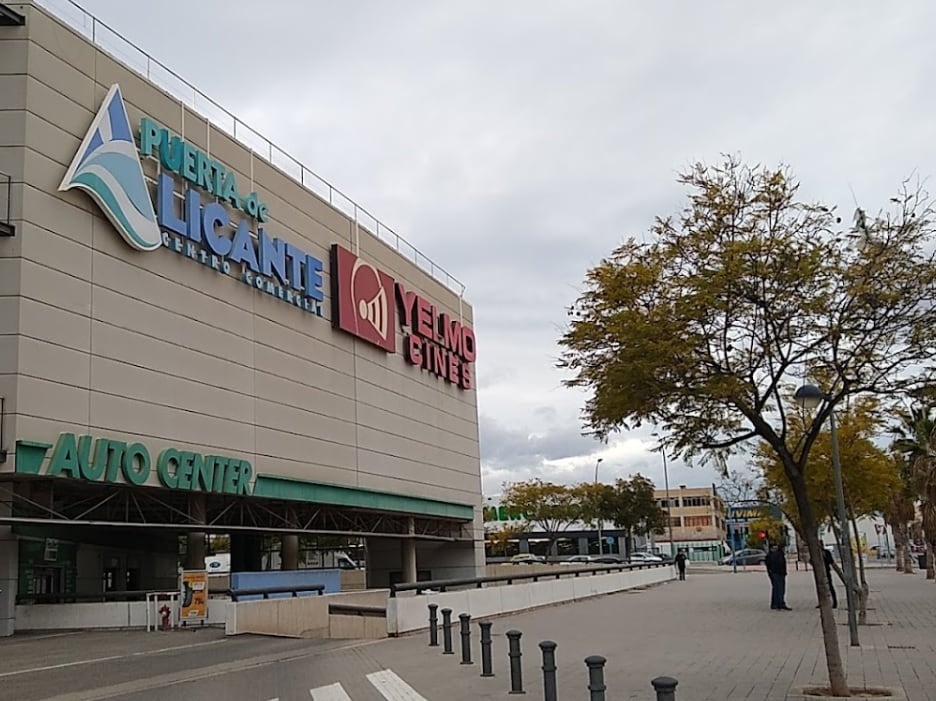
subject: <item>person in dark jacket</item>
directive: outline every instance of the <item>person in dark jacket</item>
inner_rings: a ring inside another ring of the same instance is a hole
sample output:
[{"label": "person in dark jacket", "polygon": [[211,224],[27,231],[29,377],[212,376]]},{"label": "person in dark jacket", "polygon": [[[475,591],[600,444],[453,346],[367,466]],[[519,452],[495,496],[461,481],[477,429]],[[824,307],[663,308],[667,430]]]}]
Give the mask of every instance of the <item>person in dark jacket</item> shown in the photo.
[{"label": "person in dark jacket", "polygon": [[685,580],[686,566],[687,557],[684,550],[680,549],[674,559],[678,572],[680,580]]},{"label": "person in dark jacket", "polygon": [[771,609],[788,611],[791,610],[786,604],[785,599],[785,591],[787,571],[787,566],[785,556],[781,548],[774,542],[770,547],[769,551],[765,559],[766,568],[771,584]]},{"label": "person in dark jacket", "polygon": [[823,547],[823,559],[825,567],[829,589],[831,594],[832,604],[832,608],[837,608],[837,596],[833,581],[832,573],[833,565],[833,556],[829,549]]}]

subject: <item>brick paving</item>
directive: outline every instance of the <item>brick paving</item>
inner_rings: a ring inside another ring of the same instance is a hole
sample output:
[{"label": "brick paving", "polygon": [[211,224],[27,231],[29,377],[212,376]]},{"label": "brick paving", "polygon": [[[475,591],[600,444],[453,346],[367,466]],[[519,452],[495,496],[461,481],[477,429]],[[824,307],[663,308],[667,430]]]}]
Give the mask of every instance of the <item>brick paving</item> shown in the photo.
[{"label": "brick paving", "polygon": [[[827,677],[811,572],[793,571],[788,578],[788,604],[795,610],[783,613],[769,610],[769,584],[763,571],[732,572],[694,573],[684,582],[673,582],[632,593],[624,593],[495,620],[495,679],[479,679],[479,664],[468,667],[427,647],[422,633],[369,647],[362,653],[379,666],[391,667],[427,699],[492,699],[505,697],[508,682],[505,631],[513,627],[524,632],[524,673],[528,697],[543,698],[538,643],[549,638],[558,643],[559,699],[587,699],[585,657],[594,653],[606,656],[608,699],[653,699],[650,680],[662,674],[678,678],[677,698],[681,701],[785,699],[792,687],[823,683]],[[869,624],[859,629],[860,648],[849,648],[845,610],[837,611],[840,640],[851,686],[902,686],[910,701],[936,700],[936,583],[926,581],[923,574],[905,575],[886,569],[871,569],[868,574],[871,591]]]}]

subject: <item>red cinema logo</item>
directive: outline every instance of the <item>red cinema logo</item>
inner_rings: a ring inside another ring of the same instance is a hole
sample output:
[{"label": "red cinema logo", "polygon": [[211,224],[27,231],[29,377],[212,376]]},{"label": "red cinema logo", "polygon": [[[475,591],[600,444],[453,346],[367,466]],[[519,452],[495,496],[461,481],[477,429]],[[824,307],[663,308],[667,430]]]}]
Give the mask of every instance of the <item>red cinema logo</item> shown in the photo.
[{"label": "red cinema logo", "polygon": [[333,311],[333,325],[355,336],[371,343],[390,353],[396,352],[396,312],[394,302],[394,279],[356,256],[336,243],[332,247],[331,264]]}]

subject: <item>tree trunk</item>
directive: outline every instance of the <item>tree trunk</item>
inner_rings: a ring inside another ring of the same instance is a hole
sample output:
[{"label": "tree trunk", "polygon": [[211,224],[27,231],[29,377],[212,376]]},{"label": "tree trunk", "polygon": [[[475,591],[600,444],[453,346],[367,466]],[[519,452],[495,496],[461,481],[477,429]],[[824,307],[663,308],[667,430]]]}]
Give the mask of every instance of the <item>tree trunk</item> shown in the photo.
[{"label": "tree trunk", "polygon": [[926,498],[921,504],[923,527],[923,531],[926,559],[927,579],[930,580],[936,579],[936,562],[934,562],[934,554],[936,554],[936,504]]},{"label": "tree trunk", "polygon": [[896,566],[897,571],[899,572],[912,574],[912,565],[909,565],[909,559],[908,554],[909,548],[906,528],[906,524],[898,524],[893,527],[893,536],[895,548]]},{"label": "tree trunk", "polygon": [[860,579],[860,586],[857,590],[859,604],[858,621],[860,625],[867,625],[867,605],[870,591],[866,576],[864,561],[860,545],[860,534],[858,530],[857,522],[852,514],[852,525],[857,546],[857,553],[856,557],[858,564]]},{"label": "tree trunk", "polygon": [[[837,629],[832,607],[828,581],[824,567],[817,565],[812,569],[819,602],[820,618],[829,679],[829,687],[832,695],[846,697],[850,694],[839,645]],[[808,549],[811,563],[823,563],[823,558],[818,533],[818,529],[812,510],[805,483],[800,472],[795,466],[784,464],[786,475],[790,483],[800,516],[801,525]]]},{"label": "tree trunk", "polygon": [[906,574],[913,574],[914,572],[913,552],[912,545],[912,539],[910,536],[908,529],[904,534],[904,568],[903,572]]}]

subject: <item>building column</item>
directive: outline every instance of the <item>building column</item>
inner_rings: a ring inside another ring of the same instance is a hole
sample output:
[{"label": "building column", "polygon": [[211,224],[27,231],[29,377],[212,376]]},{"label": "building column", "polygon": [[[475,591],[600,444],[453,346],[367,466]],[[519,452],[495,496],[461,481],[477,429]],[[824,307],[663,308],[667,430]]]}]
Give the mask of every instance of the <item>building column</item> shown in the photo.
[{"label": "building column", "polygon": [[262,571],[262,547],[263,541],[261,535],[240,533],[230,535],[231,547],[231,573]]},{"label": "building column", "polygon": [[412,536],[415,534],[414,519],[410,516],[407,520],[407,526],[408,534],[412,537],[402,540],[402,575],[404,583],[415,583],[417,579],[416,542]]},{"label": "building column", "polygon": [[0,636],[12,636],[15,629],[15,605],[17,593],[19,555],[17,538],[12,532],[12,528],[0,526]]},{"label": "building column", "polygon": [[[206,532],[190,532],[187,537],[187,542],[185,568],[189,570],[205,570],[206,545]],[[204,524],[206,519],[205,494],[189,494],[189,510],[190,516],[196,523]]]},{"label": "building column", "polygon": [[297,570],[299,567],[299,536],[296,534],[285,534],[281,536],[281,570]]}]

